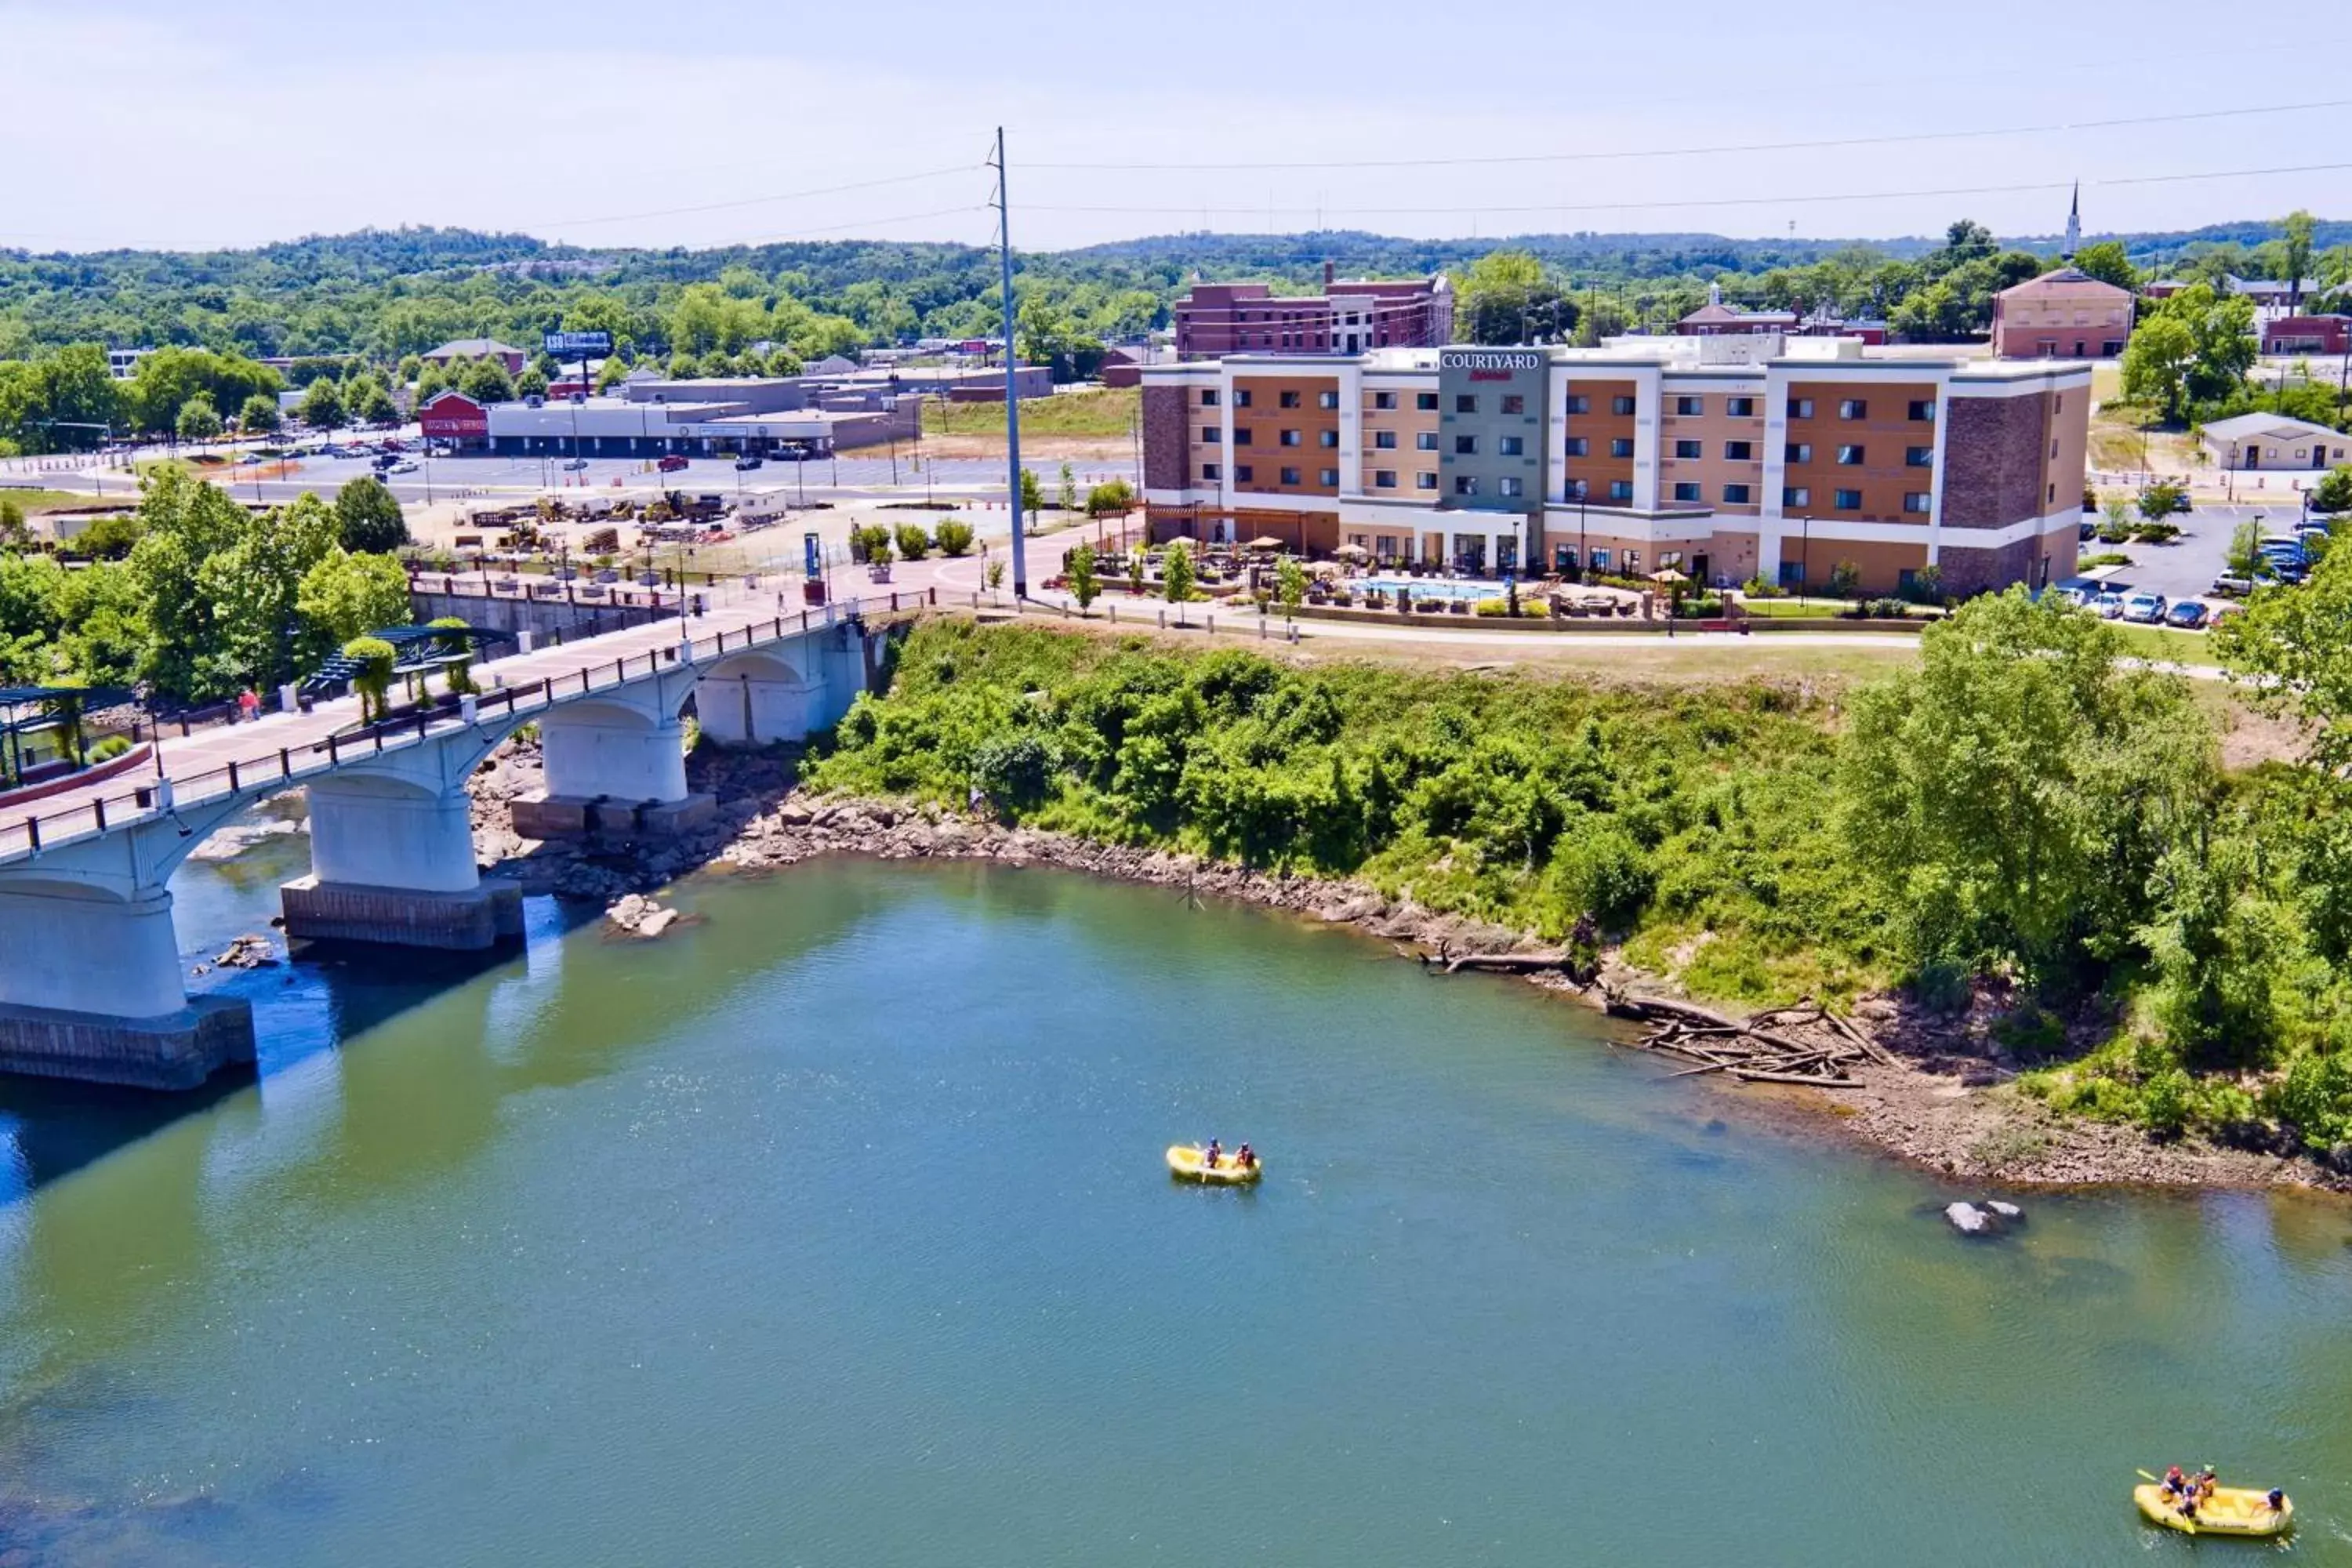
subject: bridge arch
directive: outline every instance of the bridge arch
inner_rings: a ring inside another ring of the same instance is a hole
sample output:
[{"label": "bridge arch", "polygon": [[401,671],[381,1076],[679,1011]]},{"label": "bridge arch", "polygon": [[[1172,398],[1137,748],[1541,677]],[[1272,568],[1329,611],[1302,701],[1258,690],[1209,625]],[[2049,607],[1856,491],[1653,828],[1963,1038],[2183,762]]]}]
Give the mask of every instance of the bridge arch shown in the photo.
[{"label": "bridge arch", "polygon": [[681,690],[673,700],[650,681],[646,695],[657,702],[633,701],[619,693],[567,702],[545,711],[539,721],[547,792],[551,796],[588,799],[603,796],[624,802],[676,802],[688,797],[683,752],[684,728],[677,714],[685,699]]}]

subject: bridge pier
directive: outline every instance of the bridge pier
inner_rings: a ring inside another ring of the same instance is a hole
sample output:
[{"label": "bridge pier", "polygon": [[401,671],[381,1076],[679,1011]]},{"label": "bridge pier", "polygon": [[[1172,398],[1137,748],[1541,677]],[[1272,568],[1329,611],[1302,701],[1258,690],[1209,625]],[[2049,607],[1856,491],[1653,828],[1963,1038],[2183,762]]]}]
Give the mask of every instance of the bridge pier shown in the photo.
[{"label": "bridge pier", "polygon": [[239,997],[187,998],[183,985],[170,891],[158,881],[111,888],[73,868],[57,877],[16,873],[0,887],[0,1071],[159,1089],[194,1089],[222,1068],[255,1059],[252,1006]]},{"label": "bridge pier", "polygon": [[550,710],[540,719],[545,790],[510,802],[514,830],[524,838],[543,839],[608,832],[656,837],[691,830],[714,818],[715,798],[688,790],[684,763],[685,727],[677,713],[695,676],[691,666],[681,666],[635,689],[618,690]]},{"label": "bridge pier", "polygon": [[383,753],[308,785],[312,871],[280,889],[288,937],[476,952],[523,933],[520,889],[510,884],[482,884],[475,857],[466,783],[475,766],[503,737],[506,725],[481,725],[435,745]]}]

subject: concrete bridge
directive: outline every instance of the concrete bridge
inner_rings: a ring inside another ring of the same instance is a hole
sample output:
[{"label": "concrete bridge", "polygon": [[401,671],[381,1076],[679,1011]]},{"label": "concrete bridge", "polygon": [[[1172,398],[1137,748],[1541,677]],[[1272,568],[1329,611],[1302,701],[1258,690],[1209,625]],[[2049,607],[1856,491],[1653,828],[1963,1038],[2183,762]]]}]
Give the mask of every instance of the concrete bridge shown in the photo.
[{"label": "concrete bridge", "polygon": [[795,613],[720,598],[694,621],[668,620],[475,666],[476,695],[440,698],[384,723],[362,724],[355,697],[158,744],[154,767],[48,796],[0,818],[0,1069],[161,1089],[188,1088],[255,1053],[250,1005],[240,999],[186,995],[168,887],[173,872],[205,837],[253,802],[298,787],[308,793],[312,873],[282,889],[288,935],[452,949],[479,949],[522,932],[519,889],[478,877],[466,784],[478,764],[521,723],[539,724],[547,793],[515,804],[518,827],[532,837],[625,826],[644,834],[676,830],[709,817],[713,803],[687,789],[682,712],[690,699],[704,737],[724,746],[795,740],[836,722],[876,670],[876,614],[916,606],[921,595],[879,595]]}]

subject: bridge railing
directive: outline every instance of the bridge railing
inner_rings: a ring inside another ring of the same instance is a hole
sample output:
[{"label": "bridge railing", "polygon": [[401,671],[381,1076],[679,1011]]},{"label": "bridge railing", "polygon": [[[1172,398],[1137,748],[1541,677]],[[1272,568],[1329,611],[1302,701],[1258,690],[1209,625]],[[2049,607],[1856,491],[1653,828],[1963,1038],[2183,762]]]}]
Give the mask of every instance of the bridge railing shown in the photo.
[{"label": "bridge railing", "polygon": [[[273,749],[262,749],[200,773],[113,781],[95,795],[79,795],[52,810],[0,819],[0,864],[11,863],[155,816],[250,795],[259,796],[335,771],[348,763],[419,745],[483,722],[545,710],[687,664],[692,665],[847,622],[914,612],[937,603],[937,589],[867,593],[835,602],[824,609],[761,617],[704,636],[620,657],[588,660],[512,685],[503,684],[476,694],[470,718],[463,707],[437,706],[382,722],[350,727]],[[502,663],[535,662],[543,656],[530,653]],[[576,653],[589,645],[573,643],[562,651]],[[614,637],[642,634],[643,626]]]}]

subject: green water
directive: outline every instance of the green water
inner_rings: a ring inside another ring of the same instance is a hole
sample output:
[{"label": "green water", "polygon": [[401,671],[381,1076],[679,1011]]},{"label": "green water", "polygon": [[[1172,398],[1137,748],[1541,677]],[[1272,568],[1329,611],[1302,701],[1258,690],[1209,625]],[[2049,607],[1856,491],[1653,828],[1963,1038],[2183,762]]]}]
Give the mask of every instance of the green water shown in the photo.
[{"label": "green water", "polygon": [[[614,945],[536,901],[529,952],[476,971],[343,963],[251,975],[267,1058],[261,1081],[191,1107],[13,1086],[0,1090],[10,1185],[0,1211],[0,1549],[13,1564],[1023,1564],[2105,1563],[2246,1552],[2147,1532],[2127,1506],[2134,1466],[2205,1459],[2297,1493],[2305,1559],[2352,1558],[2352,1211],[2255,1195],[2028,1197],[2029,1228],[1997,1245],[1962,1241],[1925,1211],[1962,1193],[1841,1147],[1760,1130],[1715,1090],[1599,1044],[1590,1016],[1505,981],[1428,979],[1373,944],[1255,912],[1044,872],[832,863],[681,895],[702,921],[656,944]],[[257,923],[299,840],[181,877],[183,931],[196,948]],[[1211,1132],[1259,1144],[1269,1175],[1255,1193],[1171,1186],[1160,1150]]]}]

